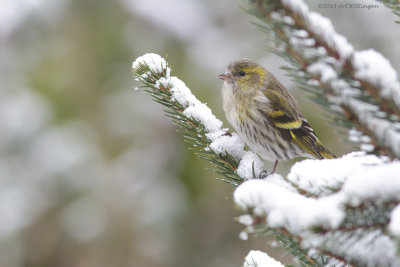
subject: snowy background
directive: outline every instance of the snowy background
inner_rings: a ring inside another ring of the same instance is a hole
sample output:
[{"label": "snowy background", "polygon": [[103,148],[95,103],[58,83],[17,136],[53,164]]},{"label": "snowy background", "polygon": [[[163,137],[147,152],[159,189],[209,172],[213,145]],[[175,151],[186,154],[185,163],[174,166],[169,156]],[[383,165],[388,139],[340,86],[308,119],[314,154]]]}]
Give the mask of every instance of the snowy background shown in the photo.
[{"label": "snowy background", "polygon": [[[147,95],[133,90],[137,85],[130,71],[132,60],[147,52],[154,52],[167,57],[173,73],[185,82],[200,100],[207,103],[216,115],[226,123],[222,113],[220,90],[221,82],[215,78],[230,61],[244,57],[255,59],[271,70],[299,98],[305,114],[326,146],[339,155],[353,150],[346,131],[323,122],[323,112],[290,84],[279,67],[281,61],[265,52],[265,45],[256,27],[248,22],[254,19],[240,10],[238,1],[163,0],[98,0],[12,0],[0,0],[0,142],[0,267],[40,266],[239,266],[250,249],[269,250],[267,239],[241,241],[237,236],[243,227],[232,219],[241,213],[233,208],[232,197],[233,188],[214,179],[217,175],[205,170],[208,165],[186,150],[172,123],[163,116],[162,108]],[[399,26],[391,22],[396,18],[383,5],[376,9],[319,9],[317,3],[326,1],[308,1],[311,9],[331,18],[337,31],[347,37],[356,49],[374,48],[390,60],[396,69],[400,69],[400,47]],[[278,172],[286,174],[293,161],[278,166]],[[283,252],[274,250],[269,255],[284,262]]]}]

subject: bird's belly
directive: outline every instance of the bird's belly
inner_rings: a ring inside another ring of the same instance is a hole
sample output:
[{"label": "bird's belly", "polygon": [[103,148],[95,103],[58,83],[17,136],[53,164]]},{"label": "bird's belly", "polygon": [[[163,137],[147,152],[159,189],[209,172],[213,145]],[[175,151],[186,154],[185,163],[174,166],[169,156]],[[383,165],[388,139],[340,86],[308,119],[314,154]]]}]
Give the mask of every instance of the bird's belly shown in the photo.
[{"label": "bird's belly", "polygon": [[254,127],[250,125],[245,121],[236,127],[235,127],[238,134],[241,138],[249,147],[263,158],[269,161],[275,161],[276,159],[280,160],[281,158],[274,151],[273,132],[269,129],[265,129],[263,136],[255,131]]},{"label": "bird's belly", "polygon": [[245,143],[255,152],[260,155],[260,156],[266,160],[273,162],[278,159],[278,161],[282,159],[276,155],[272,149],[271,144],[264,141],[260,141],[260,142],[256,141],[252,138],[250,138],[245,134],[244,134],[239,131],[238,132],[239,135]]},{"label": "bird's belly", "polygon": [[238,133],[241,138],[249,147],[263,158],[268,161],[283,160],[289,160],[289,159],[301,156],[306,156],[306,153],[299,148],[299,147],[287,140],[283,139],[279,131],[271,126],[264,122],[260,122],[256,123],[250,119],[246,119],[233,126]]}]

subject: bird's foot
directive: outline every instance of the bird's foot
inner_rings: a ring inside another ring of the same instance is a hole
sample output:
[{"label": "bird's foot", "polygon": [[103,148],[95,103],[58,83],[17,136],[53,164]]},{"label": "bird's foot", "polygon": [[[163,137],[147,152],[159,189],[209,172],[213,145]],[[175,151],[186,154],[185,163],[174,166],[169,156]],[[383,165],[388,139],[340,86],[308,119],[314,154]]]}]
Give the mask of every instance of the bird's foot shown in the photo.
[{"label": "bird's foot", "polygon": [[268,172],[269,171],[263,170],[259,175],[260,180],[261,179],[264,179],[268,177],[270,174],[273,174]]},{"label": "bird's foot", "polygon": [[224,136],[233,136],[231,135],[233,134],[228,131],[227,131],[223,134],[221,135]]}]

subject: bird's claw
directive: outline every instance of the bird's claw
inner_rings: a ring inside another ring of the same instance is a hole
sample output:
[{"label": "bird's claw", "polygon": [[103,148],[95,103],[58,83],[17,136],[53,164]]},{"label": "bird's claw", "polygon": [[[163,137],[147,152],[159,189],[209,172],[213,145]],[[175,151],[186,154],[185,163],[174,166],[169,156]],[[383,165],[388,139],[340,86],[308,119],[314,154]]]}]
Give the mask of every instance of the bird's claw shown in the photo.
[{"label": "bird's claw", "polygon": [[269,171],[264,170],[259,174],[259,178],[262,179],[264,179],[268,177],[271,173],[267,172]]}]

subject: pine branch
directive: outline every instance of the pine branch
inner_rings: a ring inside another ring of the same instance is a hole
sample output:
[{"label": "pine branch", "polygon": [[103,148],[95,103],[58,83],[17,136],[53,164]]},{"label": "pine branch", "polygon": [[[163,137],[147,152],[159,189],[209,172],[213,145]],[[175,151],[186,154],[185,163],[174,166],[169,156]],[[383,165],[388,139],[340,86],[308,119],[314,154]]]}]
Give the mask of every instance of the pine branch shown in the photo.
[{"label": "pine branch", "polygon": [[[237,172],[242,157],[248,152],[244,151],[244,144],[239,141],[237,135],[229,133],[226,129],[221,128],[222,122],[215,117],[207,106],[199,101],[191,94],[189,89],[179,79],[170,76],[170,69],[167,65],[166,61],[159,56],[154,54],[147,54],[137,59],[133,64],[132,70],[138,81],[142,82],[147,89],[146,92],[150,94],[155,102],[159,103],[165,107],[164,113],[176,124],[186,143],[190,145],[195,154],[211,163],[217,173],[224,176],[224,181],[235,186],[243,182],[246,177],[240,177]],[[262,162],[255,156],[254,161],[258,162]],[[236,142],[236,146],[232,145]]]},{"label": "pine branch", "polygon": [[284,266],[280,263],[269,257],[266,253],[259,251],[250,251],[246,257],[245,260],[243,267],[260,267],[264,266],[273,267],[282,267]]},{"label": "pine branch", "polygon": [[372,50],[362,51],[355,51],[345,38],[335,32],[329,20],[314,12],[310,12],[302,0],[250,0],[249,12],[258,18],[261,22],[256,25],[265,33],[270,44],[270,50],[287,61],[291,66],[286,68],[287,72],[300,87],[318,95],[320,100],[322,96],[331,103],[331,110],[338,111],[338,115],[345,118],[337,121],[345,121],[366,135],[370,137],[369,142],[372,146],[363,146],[370,152],[385,154],[395,157],[400,157],[400,135],[399,131],[400,105],[400,86],[396,72],[382,55]]}]

